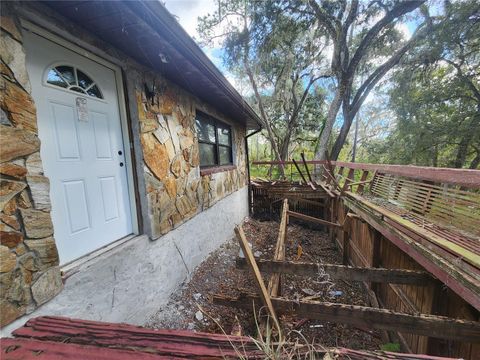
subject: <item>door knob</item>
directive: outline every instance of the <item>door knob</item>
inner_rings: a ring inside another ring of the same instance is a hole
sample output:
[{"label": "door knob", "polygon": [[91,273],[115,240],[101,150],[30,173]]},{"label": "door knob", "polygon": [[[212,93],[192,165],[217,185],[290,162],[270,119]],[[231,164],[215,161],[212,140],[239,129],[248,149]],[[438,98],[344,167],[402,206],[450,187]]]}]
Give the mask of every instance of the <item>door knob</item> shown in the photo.
[{"label": "door knob", "polygon": [[121,166],[119,167],[121,167],[125,166],[124,165],[123,161],[122,163],[121,161],[119,165]]}]

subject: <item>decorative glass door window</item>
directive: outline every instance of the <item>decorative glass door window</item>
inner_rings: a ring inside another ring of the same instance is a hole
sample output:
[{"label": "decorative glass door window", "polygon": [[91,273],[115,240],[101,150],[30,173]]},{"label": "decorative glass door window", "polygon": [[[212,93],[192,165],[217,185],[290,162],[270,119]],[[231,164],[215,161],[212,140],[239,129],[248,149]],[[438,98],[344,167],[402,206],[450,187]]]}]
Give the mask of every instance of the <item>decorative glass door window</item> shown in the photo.
[{"label": "decorative glass door window", "polygon": [[229,165],[233,163],[232,146],[231,127],[228,125],[219,121],[212,117],[197,111],[196,118],[196,125],[199,145],[200,161],[200,167],[209,167],[223,165]]},{"label": "decorative glass door window", "polygon": [[47,83],[56,86],[69,90],[84,94],[96,98],[103,99],[103,96],[99,88],[93,80],[82,71],[74,67],[66,65],[61,65],[50,69],[47,76]]}]

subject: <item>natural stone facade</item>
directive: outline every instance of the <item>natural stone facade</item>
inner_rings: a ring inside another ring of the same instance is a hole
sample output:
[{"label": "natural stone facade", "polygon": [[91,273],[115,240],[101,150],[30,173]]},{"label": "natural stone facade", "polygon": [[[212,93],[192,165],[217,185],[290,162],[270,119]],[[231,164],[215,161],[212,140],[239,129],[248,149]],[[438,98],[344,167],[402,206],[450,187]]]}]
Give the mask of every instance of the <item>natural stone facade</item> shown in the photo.
[{"label": "natural stone facade", "polygon": [[0,49],[1,58],[0,71],[0,89],[2,93],[0,101],[0,221],[0,301],[1,317],[0,326],[4,326],[20,316],[31,311],[57,294],[63,288],[58,264],[59,260],[53,234],[53,228],[50,216],[49,180],[44,176],[39,154],[40,144],[37,134],[36,111],[33,100],[30,95],[30,85],[25,65],[25,55],[22,44],[22,36],[15,18],[7,15],[2,6]]},{"label": "natural stone facade", "polygon": [[[158,80],[158,75],[151,74],[151,79],[156,79],[156,87],[163,90],[152,99],[147,100],[144,90],[144,83],[140,81],[136,84],[136,99],[144,161],[144,173],[152,238],[156,239],[212,205],[227,195],[246,185],[246,169],[244,140],[246,128],[230,121],[211,107],[177,86],[166,80]],[[197,110],[207,113],[222,121],[231,125],[234,157],[234,168],[208,175],[201,175],[199,163],[199,150],[195,126],[195,115]]]}]

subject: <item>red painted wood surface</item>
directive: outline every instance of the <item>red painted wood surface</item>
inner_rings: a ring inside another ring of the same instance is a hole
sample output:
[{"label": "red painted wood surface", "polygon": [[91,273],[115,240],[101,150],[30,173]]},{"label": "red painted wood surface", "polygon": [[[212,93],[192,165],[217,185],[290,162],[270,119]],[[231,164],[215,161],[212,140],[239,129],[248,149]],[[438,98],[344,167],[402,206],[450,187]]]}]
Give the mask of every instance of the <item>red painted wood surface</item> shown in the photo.
[{"label": "red painted wood surface", "polygon": [[184,357],[166,356],[162,356],[131,350],[126,350],[107,348],[103,348],[92,345],[80,345],[50,341],[43,341],[21,338],[7,338],[1,340],[1,353],[0,358],[3,360],[24,360],[28,359],[43,360],[87,360],[91,359],[100,360],[148,360],[171,359],[185,359]]},{"label": "red painted wood surface", "polygon": [[[38,360],[58,360],[62,359],[73,360],[88,360],[92,359],[101,360],[113,359],[117,360],[132,359],[147,360],[170,359],[200,359],[204,360],[219,359],[237,359],[240,351],[243,358],[254,359],[261,359],[266,358],[256,348],[252,340],[246,337],[230,336],[219,334],[197,333],[181,330],[148,329],[126,324],[116,324],[56,317],[40,317],[29,320],[25,326],[18,329],[13,333],[16,338],[3,338],[0,342],[0,359],[5,360],[33,359]],[[327,350],[336,359],[359,359],[428,360],[452,360],[454,359],[421,355],[365,351],[340,348]],[[318,353],[319,358],[323,358],[324,350]]]},{"label": "red painted wood surface", "polygon": [[218,334],[198,333],[182,330],[148,329],[131,325],[98,322],[57,317],[38,317],[28,321],[25,326],[14,331],[13,335],[18,338],[30,338],[45,341],[66,342],[84,345],[92,345],[103,348],[112,347],[119,349],[134,349],[152,354],[187,358],[192,359],[203,359],[233,357],[237,357],[239,351],[253,358],[258,354],[255,346],[251,339],[247,337],[230,336]]}]

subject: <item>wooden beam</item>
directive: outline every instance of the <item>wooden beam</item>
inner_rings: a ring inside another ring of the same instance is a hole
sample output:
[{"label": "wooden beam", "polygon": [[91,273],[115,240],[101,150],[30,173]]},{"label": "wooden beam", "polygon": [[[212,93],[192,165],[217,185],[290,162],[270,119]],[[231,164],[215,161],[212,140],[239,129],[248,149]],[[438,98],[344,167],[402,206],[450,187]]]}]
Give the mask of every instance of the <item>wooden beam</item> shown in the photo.
[{"label": "wooden beam", "polygon": [[[368,176],[369,172],[368,170],[364,170],[363,172],[362,170],[362,174],[360,180],[361,181],[357,184],[359,185],[357,188],[357,193],[361,194],[363,193],[364,185],[365,185],[364,182],[370,183],[373,180],[368,181],[366,180]],[[353,187],[352,190],[353,192]]]},{"label": "wooden beam", "polygon": [[327,226],[342,228],[344,227],[341,224],[329,222],[329,221],[324,220],[314,217],[299,213],[291,211],[288,211],[288,215],[297,218],[304,220]]},{"label": "wooden beam", "polygon": [[260,293],[261,302],[267,307],[269,314],[273,321],[279,333],[282,332],[274,309],[270,298],[257,265],[251,249],[244,233],[243,229],[241,225],[235,227],[235,232],[243,252],[251,270],[254,276],[255,281]]},{"label": "wooden beam", "polygon": [[350,234],[351,230],[350,227],[352,224],[349,217],[347,215],[349,214],[345,214],[344,216],[343,233],[343,242],[342,261],[343,265],[348,265],[349,263],[348,255],[348,251],[350,239]]},{"label": "wooden beam", "polygon": [[305,159],[304,153],[302,151],[301,156],[302,160],[308,177],[310,181],[310,183],[315,184],[315,183],[312,178],[312,177],[308,168],[308,166]]},{"label": "wooden beam", "polygon": [[[446,317],[423,314],[412,315],[388,310],[361,306],[303,300],[291,301],[284,298],[272,298],[271,301],[279,313],[285,313],[299,317],[340,323],[369,328],[388,330],[454,340],[464,342],[476,343],[480,341],[480,322],[456,319]],[[223,296],[214,296],[212,301],[216,304],[250,309],[252,301],[258,300],[257,295],[247,295],[239,298],[230,298]]]},{"label": "wooden beam", "polygon": [[411,313],[417,314],[420,313],[416,305],[412,302],[408,296],[402,288],[394,284],[388,284],[389,287],[395,294],[409,311]]},{"label": "wooden beam", "polygon": [[[364,281],[380,283],[389,283],[419,285],[426,285],[434,279],[426,272],[413,270],[399,269],[369,268],[330,264],[323,264],[303,262],[299,262],[267,260],[258,260],[257,265],[260,271],[268,273],[281,273],[305,276],[314,276],[318,275],[319,271],[326,272],[332,279],[336,279],[354,281]],[[247,269],[247,263],[245,259],[237,257],[236,264],[239,269]]]},{"label": "wooden beam", "polygon": [[336,195],[332,193],[328,187],[321,182],[317,183],[317,185],[321,185],[320,186],[331,198],[335,198],[336,196]]},{"label": "wooden beam", "polygon": [[365,185],[370,183],[372,181],[370,180],[365,180],[367,181],[350,182],[346,185],[349,187],[355,186],[358,185]]},{"label": "wooden beam", "polygon": [[[285,260],[285,247],[287,227],[288,201],[286,198],[283,202],[281,221],[274,256],[274,260],[281,261]],[[274,273],[271,277],[268,286],[268,292],[270,296],[278,296],[281,286],[281,273]]]},{"label": "wooden beam", "polygon": [[303,203],[321,207],[325,208],[325,204],[320,202],[302,198],[298,197],[289,197],[286,193],[286,198],[291,201],[303,202]]},{"label": "wooden beam", "polygon": [[348,188],[349,184],[349,183],[353,182],[354,178],[354,173],[355,169],[350,168],[346,178],[345,181],[344,186],[343,184],[342,190],[344,191]]},{"label": "wooden beam", "polygon": [[300,169],[297,163],[293,157],[292,160],[295,166],[301,177],[304,182],[305,183],[307,184],[308,183]]}]

